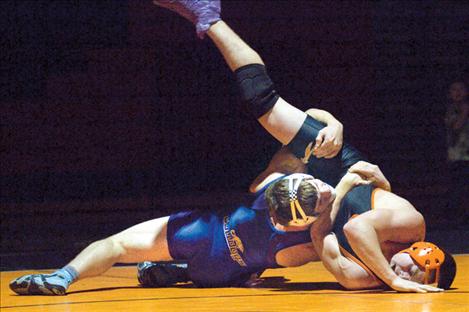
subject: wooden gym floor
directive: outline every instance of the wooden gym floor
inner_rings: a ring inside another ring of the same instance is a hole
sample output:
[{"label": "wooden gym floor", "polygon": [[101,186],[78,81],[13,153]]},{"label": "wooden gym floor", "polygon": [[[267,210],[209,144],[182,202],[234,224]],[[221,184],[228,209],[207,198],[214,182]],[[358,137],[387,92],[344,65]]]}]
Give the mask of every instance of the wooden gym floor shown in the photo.
[{"label": "wooden gym floor", "polygon": [[172,311],[346,311],[377,311],[381,312],[392,311],[426,311],[469,311],[469,254],[455,256],[458,266],[458,272],[452,288],[444,293],[428,294],[410,294],[378,291],[347,291],[342,289],[320,263],[312,263],[302,267],[285,269],[269,270],[264,273],[265,280],[260,288],[230,288],[198,289],[189,284],[182,284],[172,288],[146,289],[138,286],[135,266],[115,267],[101,276],[80,281],[71,286],[66,296],[19,296],[10,291],[8,287],[9,281],[21,275],[40,272],[47,273],[51,270],[35,271],[17,271],[1,272],[1,311],[35,311],[65,311],[69,312],[78,311],[133,311],[137,312]]}]

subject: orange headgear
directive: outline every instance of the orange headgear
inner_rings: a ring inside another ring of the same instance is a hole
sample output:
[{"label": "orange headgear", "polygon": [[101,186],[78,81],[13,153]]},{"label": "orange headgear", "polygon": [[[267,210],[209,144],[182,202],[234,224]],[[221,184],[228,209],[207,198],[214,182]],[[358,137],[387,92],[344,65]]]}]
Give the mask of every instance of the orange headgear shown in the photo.
[{"label": "orange headgear", "polygon": [[432,243],[428,242],[416,242],[410,247],[399,252],[402,253],[408,253],[415,262],[421,267],[425,269],[424,284],[428,284],[429,277],[432,270],[436,270],[435,279],[436,284],[439,279],[440,268],[443,263],[445,259],[444,253],[439,247]]},{"label": "orange headgear", "polygon": [[[307,216],[301,206],[297,197],[297,192],[300,184],[303,179],[311,177],[310,175],[297,173],[289,176],[287,178],[289,181],[289,195],[292,220],[288,222],[288,225],[301,225],[309,223],[317,219],[317,217],[311,216]],[[298,219],[297,214],[297,210],[301,216],[301,219]]]}]

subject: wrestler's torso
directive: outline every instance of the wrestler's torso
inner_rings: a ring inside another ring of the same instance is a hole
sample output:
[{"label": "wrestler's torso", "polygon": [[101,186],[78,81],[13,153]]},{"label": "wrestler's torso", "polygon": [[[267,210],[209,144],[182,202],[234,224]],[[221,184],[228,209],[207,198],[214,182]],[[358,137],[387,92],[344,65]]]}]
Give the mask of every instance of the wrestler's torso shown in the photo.
[{"label": "wrestler's torso", "polygon": [[[177,260],[184,260],[188,261],[189,274],[192,280],[200,286],[210,287],[221,286],[238,286],[244,283],[252,273],[260,272],[266,269],[279,267],[276,258],[277,253],[294,246],[311,244],[309,229],[296,232],[285,232],[276,229],[271,222],[263,192],[261,192],[256,199],[251,207],[240,207],[230,212],[190,212],[180,218],[175,215],[171,217],[168,226],[168,240],[172,257]],[[292,248],[300,250],[305,247]]]},{"label": "wrestler's torso", "polygon": [[[346,195],[342,202],[333,227],[333,232],[336,237],[339,244],[341,253],[345,256],[354,260],[360,260],[351,247],[344,233],[343,226],[351,219],[375,209],[383,209],[383,202],[390,202],[389,194],[396,198],[396,196],[374,186],[370,185],[362,185],[354,188]],[[406,245],[384,241],[380,241],[380,247],[383,254],[388,260],[397,252],[408,246]],[[384,200],[380,197],[386,196],[386,192],[388,197]]]}]

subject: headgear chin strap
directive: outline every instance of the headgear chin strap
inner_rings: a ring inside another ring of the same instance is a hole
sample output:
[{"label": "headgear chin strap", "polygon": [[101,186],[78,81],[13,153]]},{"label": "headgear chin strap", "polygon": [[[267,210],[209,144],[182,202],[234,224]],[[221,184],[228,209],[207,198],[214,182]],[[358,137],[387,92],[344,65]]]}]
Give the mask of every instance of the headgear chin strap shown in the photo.
[{"label": "headgear chin strap", "polygon": [[435,278],[435,282],[438,283],[439,278],[440,268],[443,263],[445,259],[444,253],[439,247],[432,243],[428,242],[416,242],[410,247],[399,252],[400,253],[408,253],[411,257],[420,267],[425,268],[424,284],[428,284],[430,274],[432,270],[436,270]]},{"label": "headgear chin strap", "polygon": [[[317,217],[311,216],[307,216],[301,206],[297,197],[297,193],[299,186],[301,182],[304,178],[310,178],[311,176],[309,175],[296,173],[289,176],[287,178],[289,181],[289,195],[290,205],[292,220],[288,222],[288,225],[302,225],[307,224],[317,219]],[[297,210],[301,216],[301,219],[298,219],[297,214]]]}]

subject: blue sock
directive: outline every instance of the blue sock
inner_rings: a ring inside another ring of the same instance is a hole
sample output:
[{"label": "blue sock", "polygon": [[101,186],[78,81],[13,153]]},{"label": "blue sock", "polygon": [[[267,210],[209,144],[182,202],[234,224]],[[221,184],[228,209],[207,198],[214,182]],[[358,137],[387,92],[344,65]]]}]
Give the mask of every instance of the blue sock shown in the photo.
[{"label": "blue sock", "polygon": [[71,266],[68,265],[58,270],[51,274],[52,275],[56,274],[59,276],[63,277],[67,283],[67,287],[72,283],[77,280],[78,276],[78,272]]}]

